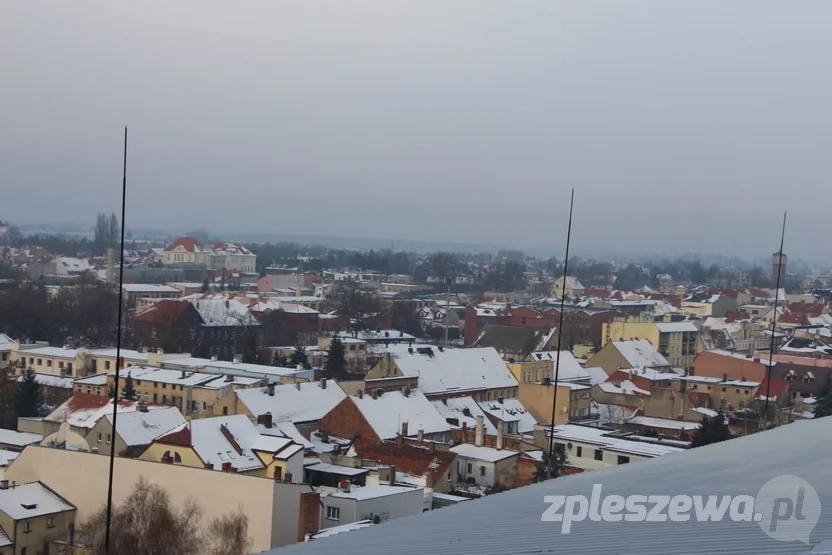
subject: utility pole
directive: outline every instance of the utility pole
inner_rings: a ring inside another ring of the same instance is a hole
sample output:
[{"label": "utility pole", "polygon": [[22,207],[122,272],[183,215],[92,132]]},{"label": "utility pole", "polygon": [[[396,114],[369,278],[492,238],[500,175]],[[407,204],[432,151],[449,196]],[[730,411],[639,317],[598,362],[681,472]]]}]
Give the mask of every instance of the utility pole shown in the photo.
[{"label": "utility pole", "polygon": [[449,323],[450,303],[450,299],[452,278],[448,276],[447,281],[447,287],[446,306],[444,338],[444,345],[446,349],[448,347],[449,335],[448,325]]}]

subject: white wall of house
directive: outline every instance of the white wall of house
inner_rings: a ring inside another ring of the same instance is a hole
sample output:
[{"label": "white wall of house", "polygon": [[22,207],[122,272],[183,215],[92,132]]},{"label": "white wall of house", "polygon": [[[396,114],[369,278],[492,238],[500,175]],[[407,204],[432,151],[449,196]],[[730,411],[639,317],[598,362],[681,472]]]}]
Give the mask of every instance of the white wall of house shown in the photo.
[{"label": "white wall of house", "polygon": [[464,483],[469,477],[474,479],[476,485],[487,487],[495,487],[497,474],[495,463],[472,458],[464,457],[460,455],[457,460],[458,468],[458,474]]}]

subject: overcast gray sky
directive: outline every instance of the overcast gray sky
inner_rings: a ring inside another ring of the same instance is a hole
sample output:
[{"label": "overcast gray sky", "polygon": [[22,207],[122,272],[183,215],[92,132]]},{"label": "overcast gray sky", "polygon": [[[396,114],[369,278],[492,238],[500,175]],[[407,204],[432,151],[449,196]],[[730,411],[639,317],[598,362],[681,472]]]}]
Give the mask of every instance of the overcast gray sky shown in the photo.
[{"label": "overcast gray sky", "polygon": [[144,0],[140,2],[4,0],[0,12],[0,219],[93,222],[97,211],[119,208],[122,127],[130,125],[128,226],[284,233],[310,233],[434,240],[485,241],[562,250],[570,187],[577,188],[573,247],[715,252],[752,256],[776,251],[783,209],[791,211],[785,252],[815,258],[832,258],[829,226],[832,131],[832,3],[825,1],[552,1],[382,0],[282,1]]}]

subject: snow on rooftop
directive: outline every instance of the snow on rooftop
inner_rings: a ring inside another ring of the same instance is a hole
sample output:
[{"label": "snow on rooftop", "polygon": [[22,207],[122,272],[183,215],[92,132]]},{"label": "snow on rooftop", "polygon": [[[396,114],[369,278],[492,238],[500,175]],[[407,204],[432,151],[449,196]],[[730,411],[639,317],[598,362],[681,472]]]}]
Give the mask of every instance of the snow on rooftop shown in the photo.
[{"label": "snow on rooftop", "polygon": [[670,364],[664,356],[646,339],[636,339],[638,340],[620,341],[612,341],[614,346],[625,359],[631,367],[636,368],[668,367]]},{"label": "snow on rooftop", "polygon": [[481,409],[490,415],[504,422],[509,422],[518,421],[518,433],[533,433],[537,421],[520,402],[517,398],[507,398],[501,403],[498,401],[487,401],[478,403]]},{"label": "snow on rooftop", "polygon": [[507,388],[517,387],[518,383],[496,350],[490,348],[448,349],[441,351],[436,348],[431,349],[430,354],[419,353],[416,349],[411,353],[393,353],[391,356],[404,375],[410,377],[418,377],[418,388],[427,395],[456,391],[472,391],[484,389]]},{"label": "snow on rooftop", "polygon": [[369,468],[359,468],[349,467],[325,463],[319,463],[310,466],[306,466],[305,470],[313,471],[331,474],[335,474],[341,476],[354,476],[369,473]]},{"label": "snow on rooftop", "polygon": [[8,350],[8,346],[9,344],[14,342],[10,337],[2,333],[0,333],[0,350]]},{"label": "snow on rooftop", "polygon": [[694,430],[700,427],[700,422],[690,422],[660,418],[640,416],[636,416],[629,421],[628,424],[649,427],[682,430]]},{"label": "snow on rooftop", "polygon": [[275,424],[281,422],[290,421],[296,424],[317,421],[322,418],[347,396],[334,380],[327,380],[325,389],[320,387],[320,382],[315,382],[274,386],[274,396],[268,395],[268,388],[237,389],[238,400],[245,405],[252,414],[259,415],[269,412]]},{"label": "snow on rooftop", "polygon": [[399,330],[391,329],[380,329],[376,330],[359,330],[356,334],[346,331],[339,332],[335,335],[340,338],[348,338],[352,337],[366,341],[381,341],[388,340],[392,341],[407,342],[415,340],[415,336],[406,333]]},{"label": "snow on rooftop", "polygon": [[[72,389],[73,383],[73,378],[69,377],[62,377],[59,375],[35,373],[35,380],[39,385],[49,387],[67,389]],[[24,376],[22,375],[16,378],[18,382],[22,382],[24,380]]]},{"label": "snow on rooftop", "polygon": [[38,481],[33,483],[23,484],[0,491],[0,510],[16,521],[72,510],[76,508],[64,500]]},{"label": "snow on rooftop", "polygon": [[645,457],[654,457],[678,452],[684,450],[680,448],[649,442],[634,441],[611,435],[615,433],[598,428],[569,424],[554,427],[554,438],[558,440],[581,442],[600,446],[603,449],[616,452],[628,453]]},{"label": "snow on rooftop", "polygon": [[330,494],[330,497],[349,499],[360,501],[390,496],[417,491],[423,493],[422,488],[417,488],[405,486],[375,485],[377,486],[355,487],[351,487],[349,492],[340,491]]},{"label": "snow on rooftop", "polygon": [[383,440],[394,439],[401,430],[401,424],[408,423],[408,436],[415,436],[418,430],[422,430],[426,434],[442,433],[450,431],[450,426],[420,391],[411,391],[407,397],[401,391],[390,391],[382,394],[375,399],[369,395],[364,395],[360,398],[354,395],[352,399],[364,417],[379,437]]},{"label": "snow on rooftop", "polygon": [[[149,354],[134,350],[126,349],[121,349],[119,355],[124,359],[128,361],[140,361],[147,362],[149,358]],[[97,349],[89,351],[89,355],[93,357],[107,357],[116,358],[117,354],[117,349],[113,348],[107,349]]]},{"label": "snow on rooftop", "polygon": [[310,536],[311,540],[315,540],[329,537],[340,534],[373,526],[373,522],[370,520],[362,520],[360,521],[343,525],[330,527],[316,532]]},{"label": "snow on rooftop", "polygon": [[47,347],[39,347],[30,349],[20,350],[21,356],[32,357],[32,356],[55,357],[71,359],[76,359],[78,353],[76,349],[72,349],[60,347],[53,347],[49,346]]},{"label": "snow on rooftop", "polygon": [[[138,411],[121,414],[117,420],[117,433],[128,447],[148,445],[157,437],[185,423],[185,419],[176,407],[160,408],[146,412]],[[112,424],[112,414],[106,414],[107,422]]]},{"label": "snow on rooftop", "polygon": [[463,443],[450,448],[450,450],[461,457],[490,462],[497,462],[513,456],[517,456],[520,452],[504,449],[499,450],[495,448],[484,446],[479,447],[469,443]]},{"label": "snow on rooftop", "polygon": [[640,388],[633,382],[629,380],[619,381],[619,385],[610,381],[598,384],[597,387],[606,393],[614,394],[631,395],[650,396],[652,392]]},{"label": "snow on rooftop", "polygon": [[160,294],[164,293],[169,294],[179,294],[180,290],[172,286],[157,284],[140,284],[135,283],[131,284],[123,284],[122,287],[125,292],[132,293],[143,293]]},{"label": "snow on rooftop", "polygon": [[478,415],[484,416],[484,433],[487,435],[496,435],[497,431],[496,428],[486,416],[485,412],[481,409],[479,403],[469,396],[430,401],[434,408],[447,422],[447,418],[455,418],[460,422],[458,426],[451,424],[451,428],[460,429],[464,423],[468,430],[475,430]]},{"label": "snow on rooftop", "polygon": [[[72,427],[90,429],[103,417],[113,412],[112,398],[82,393],[75,393],[73,396],[44,418],[44,422],[61,423],[66,422]],[[120,400],[118,410],[119,414],[136,411],[138,404],[134,401]],[[168,407],[149,405],[148,408],[150,411]]]},{"label": "snow on rooftop", "polygon": [[0,444],[13,446],[22,448],[27,445],[36,444],[41,442],[43,438],[40,434],[21,432],[13,431],[15,430],[0,429]]},{"label": "snow on rooftop", "polygon": [[[261,439],[278,439],[268,438],[259,434],[247,416],[241,415],[225,416],[192,420],[186,425],[190,425],[191,444],[193,448],[205,463],[212,463],[217,470],[221,469],[223,463],[231,463],[232,467],[240,471],[252,470],[265,467],[263,463],[252,451],[254,444]],[[222,431],[222,425],[226,428],[241,449],[242,453],[238,452]]]},{"label": "snow on rooftop", "polygon": [[686,321],[682,321],[680,322],[662,322],[654,323],[660,332],[667,333],[696,332],[699,331],[692,322]]},{"label": "snow on rooftop", "polygon": [[17,458],[21,453],[17,451],[12,451],[0,449],[0,467],[6,467]]}]

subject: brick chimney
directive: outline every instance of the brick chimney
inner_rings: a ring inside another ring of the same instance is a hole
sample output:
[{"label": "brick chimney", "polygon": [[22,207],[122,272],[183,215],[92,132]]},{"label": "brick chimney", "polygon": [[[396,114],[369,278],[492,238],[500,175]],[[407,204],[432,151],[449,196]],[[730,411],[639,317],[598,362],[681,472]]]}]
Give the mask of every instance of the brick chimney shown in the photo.
[{"label": "brick chimney", "polygon": [[423,442],[424,438],[424,430],[420,428],[420,429],[417,430],[417,439],[420,443]]},{"label": "brick chimney", "polygon": [[504,436],[503,438],[504,430],[503,432],[504,426],[504,421],[499,421],[497,426],[496,449],[502,450],[504,445]]},{"label": "brick chimney", "polygon": [[221,471],[224,472],[232,472],[232,466],[230,462],[224,462],[221,467]]},{"label": "brick chimney", "polygon": [[396,468],[394,465],[390,465],[389,470],[389,485],[391,486],[395,486],[396,480]]},{"label": "brick chimney", "polygon": [[320,388],[325,390],[327,387],[327,380],[325,379],[321,379],[320,382]]},{"label": "brick chimney", "polygon": [[397,448],[401,449],[403,446],[403,437],[401,434],[397,434],[396,439],[396,444]]},{"label": "brick chimney", "polygon": [[284,475],[284,482],[291,483],[292,481],[293,476],[291,472],[286,472]]},{"label": "brick chimney", "polygon": [[401,426],[401,434],[403,437],[407,437],[408,435],[408,424],[407,422],[403,422]]},{"label": "brick chimney", "polygon": [[269,412],[261,415],[258,415],[257,420],[257,425],[263,425],[264,427],[269,429],[273,427],[272,414]]},{"label": "brick chimney", "polygon": [[282,468],[278,467],[274,467],[274,480],[278,482],[282,481]]},{"label": "brick chimney", "polygon": [[214,464],[209,462],[210,463],[205,463],[204,466],[205,469],[214,470]]}]

